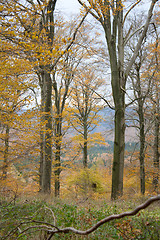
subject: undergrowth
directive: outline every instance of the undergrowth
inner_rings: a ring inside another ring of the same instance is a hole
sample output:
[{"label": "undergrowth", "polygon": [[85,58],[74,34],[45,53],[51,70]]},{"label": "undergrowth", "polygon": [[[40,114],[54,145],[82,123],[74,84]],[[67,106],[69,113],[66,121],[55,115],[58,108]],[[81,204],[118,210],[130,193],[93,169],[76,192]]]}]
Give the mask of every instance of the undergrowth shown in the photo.
[{"label": "undergrowth", "polygon": [[[24,200],[20,199],[16,199],[16,201],[10,202],[2,199],[0,209],[0,239],[5,240],[5,239],[10,240],[15,239],[21,231],[28,227],[36,225],[34,222],[30,223],[30,219],[37,221],[50,223],[62,228],[65,227],[73,227],[82,230],[86,230],[102,219],[113,214],[118,214],[127,211],[133,210],[134,202],[130,200],[111,202],[103,201],[99,202],[98,200],[92,201],[87,200],[82,203],[70,202],[63,200],[55,200],[51,203],[43,200],[39,200],[35,199]],[[147,209],[142,211],[137,215],[132,217],[128,217],[118,220],[114,220],[108,223],[106,223],[95,231],[87,236],[81,236],[69,233],[63,234],[55,234],[52,239],[92,239],[96,240],[103,239],[107,240],[116,239],[137,239],[156,240],[160,239],[160,212],[159,203],[156,203]],[[43,231],[31,228],[30,230],[26,231],[24,235],[21,236],[17,239],[24,240],[30,239],[39,240],[47,239]],[[15,228],[17,230],[11,235],[9,235]],[[26,222],[26,224],[20,224]]]}]

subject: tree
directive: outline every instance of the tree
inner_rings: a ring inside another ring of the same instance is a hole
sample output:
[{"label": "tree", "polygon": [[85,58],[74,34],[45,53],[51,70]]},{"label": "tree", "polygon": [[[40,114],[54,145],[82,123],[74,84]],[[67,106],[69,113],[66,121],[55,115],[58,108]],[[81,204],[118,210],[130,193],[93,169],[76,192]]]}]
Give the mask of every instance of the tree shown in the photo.
[{"label": "tree", "polygon": [[[146,100],[150,94],[152,79],[154,77],[149,77],[143,72],[143,68],[144,69],[149,71],[150,67],[150,63],[146,62],[147,56],[149,56],[149,53],[147,52],[146,43],[145,38],[138,53],[137,59],[134,63],[129,75],[130,75],[131,80],[134,94],[134,99],[131,103],[136,102],[134,109],[135,108],[137,116],[136,123],[138,123],[138,127],[137,124],[135,125],[138,130],[138,134],[140,146],[139,154],[140,170],[140,185],[141,193],[144,194],[145,192],[145,160],[146,138],[147,130],[145,118],[146,107],[147,109]],[[134,44],[136,44],[138,36],[139,35],[135,34],[134,39],[135,40],[130,41],[129,48],[129,52],[133,53],[136,47]],[[134,21],[133,19],[135,30],[141,21],[140,19],[137,23],[135,18]],[[148,65],[148,69],[147,69],[147,65]]]},{"label": "tree", "polygon": [[52,153],[51,137],[52,135],[51,107],[52,82],[50,74],[51,70],[51,57],[53,48],[54,28],[54,21],[53,17],[56,3],[56,1],[36,1],[38,2],[32,1],[27,0],[22,3],[19,1],[8,1],[2,2],[2,30],[1,34],[3,38],[7,39],[14,44],[19,47],[17,49],[21,59],[23,57],[28,59],[37,73],[39,77],[40,85],[42,94],[42,102],[45,121],[45,131],[43,144],[44,144],[43,174],[42,181],[42,188],[43,192],[50,192],[51,167]]},{"label": "tree", "polygon": [[[16,141],[17,134],[16,131],[22,124],[25,125],[25,120],[20,118],[22,117],[21,111],[30,104],[31,99],[29,88],[33,87],[35,86],[34,81],[30,79],[31,75],[30,69],[26,61],[19,61],[10,55],[9,57],[9,52],[12,48],[12,51],[16,49],[10,45],[8,41],[1,40],[1,45],[0,49],[1,53],[0,70],[0,89],[1,93],[0,98],[0,125],[1,131],[0,135],[1,143],[1,156],[3,160],[2,173],[2,178],[7,178],[7,172],[8,166],[15,156],[17,150],[18,152]],[[24,76],[28,78],[27,81]]]},{"label": "tree", "polygon": [[[89,27],[88,24],[84,24],[81,28],[77,34],[76,42],[70,47],[70,51],[64,54],[60,62],[56,66],[54,70],[55,74],[53,80],[53,98],[52,96],[53,104],[53,114],[54,136],[53,140],[54,152],[54,165],[55,187],[55,196],[59,196],[60,192],[60,174],[63,168],[61,164],[61,156],[64,152],[65,145],[64,147],[63,139],[69,128],[71,124],[70,121],[72,117],[72,112],[70,112],[70,105],[72,105],[72,96],[74,92],[73,87],[74,83],[72,83],[76,81],[76,76],[80,70],[83,61],[85,61],[92,55],[93,57],[93,52],[95,48],[97,41],[92,37],[88,35],[91,31],[92,27]],[[64,42],[70,41],[70,38],[67,37],[73,34],[75,21],[77,21],[77,18],[69,21],[64,24],[63,29],[60,28],[59,31],[61,32],[60,36],[63,36]]]},{"label": "tree", "polygon": [[[154,56],[154,60],[149,73],[150,76],[152,73],[153,78],[152,83],[152,90],[150,94],[150,98],[152,106],[152,110],[153,109],[151,118],[153,123],[153,133],[154,137],[153,148],[153,173],[153,185],[154,191],[157,191],[158,189],[159,177],[159,160],[160,154],[159,149],[160,141],[159,137],[160,133],[160,103],[159,101],[160,97],[159,80],[159,46],[158,41],[159,43],[159,37],[157,33],[156,25],[154,25],[154,28],[156,33],[156,37],[155,42],[151,43],[149,47],[151,53],[151,57],[150,58]],[[154,72],[154,76],[153,74]],[[154,115],[154,119],[153,117]]]},{"label": "tree", "polygon": [[102,140],[102,136],[97,133],[96,134],[92,133],[91,132],[95,129],[98,124],[100,120],[100,115],[99,117],[98,113],[103,107],[103,105],[100,98],[99,99],[95,93],[99,89],[103,87],[104,83],[102,78],[96,75],[96,74],[90,67],[84,66],[83,67],[83,71],[80,67],[79,73],[75,78],[75,82],[73,86],[72,95],[71,105],[72,119],[71,124],[76,131],[79,135],[76,135],[76,139],[74,136],[74,140],[79,139],[79,144],[83,151],[83,167],[86,168],[88,167],[87,159],[88,155],[88,143],[95,142],[101,142]]},{"label": "tree", "polygon": [[134,34],[131,30],[133,29],[131,25],[128,32],[124,37],[124,26],[128,15],[131,11],[140,1],[135,2],[124,15],[124,6],[121,0],[111,1],[106,0],[102,1],[87,1],[87,4],[85,1],[77,0],[84,8],[88,10],[91,15],[100,23],[104,31],[109,54],[109,58],[111,71],[111,81],[112,91],[115,108],[115,124],[114,147],[113,167],[112,172],[112,193],[111,198],[115,199],[123,194],[123,178],[124,158],[125,136],[125,91],[127,79],[131,68],[137,56],[142,43],[147,31],[152,15],[153,9],[157,1],[158,0],[152,0],[148,11],[148,15],[144,25],[140,28],[142,31],[139,37],[135,51],[127,65],[125,65],[125,46],[127,42],[132,36]]},{"label": "tree", "polygon": [[159,165],[160,149],[159,151],[160,145],[159,147],[160,143],[159,137],[160,135],[160,101],[159,103],[160,95],[159,97],[160,91],[158,87],[157,82],[155,85],[156,90],[155,94],[155,98],[154,99],[152,98],[153,105],[154,111],[154,141],[153,150],[154,148],[153,165],[154,168],[153,173],[153,185],[154,191],[157,191],[159,182]]},{"label": "tree", "polygon": [[[145,141],[147,132],[146,128],[145,113],[146,104],[145,106],[146,99],[148,96],[150,92],[151,78],[147,80],[147,79],[144,80],[141,75],[141,71],[143,62],[146,56],[146,55],[141,52],[143,52],[142,48],[140,52],[139,51],[138,60],[134,63],[135,71],[135,76],[132,71],[131,74],[132,84],[133,86],[135,99],[137,99],[137,105],[136,112],[138,116],[137,121],[138,121],[138,125],[137,127],[139,131],[139,137],[140,149],[139,153],[140,171],[140,185],[141,193],[144,194],[145,192],[145,153],[146,143]],[[147,85],[147,89],[146,87]]]},{"label": "tree", "polygon": [[[140,172],[140,185],[141,193],[144,194],[145,192],[145,156],[147,145],[147,134],[151,134],[151,128],[157,129],[157,121],[156,116],[153,121],[153,115],[158,115],[154,112],[150,120],[147,116],[151,110],[150,96],[154,96],[154,91],[153,87],[155,84],[155,78],[157,70],[157,65],[156,63],[158,59],[157,56],[157,40],[156,27],[155,23],[150,25],[148,34],[144,40],[139,51],[136,61],[134,63],[129,75],[132,81],[132,85],[134,94],[134,100],[130,103],[134,103],[135,108],[138,118],[137,116],[136,122],[139,123],[135,125],[138,130],[139,134],[140,152],[139,150]],[[136,39],[139,37],[136,33],[130,42],[129,40],[128,44],[127,44],[129,48],[128,53],[129,54],[128,59],[130,56],[134,51],[136,47]],[[135,30],[141,21],[141,17],[137,20],[137,15],[133,20],[134,25]],[[155,137],[154,148],[155,151],[155,145],[157,145],[157,137]],[[151,50],[151,45],[154,50],[155,51]],[[154,159],[156,154],[154,150]],[[156,43],[151,44],[152,41]],[[153,109],[157,112],[156,108]],[[152,125],[155,124],[155,126]],[[157,132],[157,130],[154,131]]]},{"label": "tree", "polygon": [[69,54],[67,54],[65,59],[63,65],[62,71],[57,71],[57,73],[54,77],[53,84],[53,92],[54,90],[53,99],[54,104],[53,107],[53,115],[54,135],[54,145],[55,149],[54,152],[55,156],[54,161],[54,165],[55,185],[55,197],[59,196],[60,192],[60,183],[61,163],[61,157],[62,139],[68,128],[64,130],[63,123],[63,122],[65,115],[66,102],[70,91],[69,87],[73,79],[73,77],[76,66],[74,66],[74,62],[70,61],[71,60]]},{"label": "tree", "polygon": [[45,193],[51,193],[51,177],[52,155],[52,136],[53,132],[52,119],[52,85],[54,78],[54,68],[60,59],[69,49],[75,40],[76,35],[78,30],[81,26],[87,14],[82,19],[76,28],[69,42],[59,36],[55,36],[55,26],[63,26],[63,22],[57,20],[55,25],[54,16],[57,0],[33,1],[35,0],[15,1],[16,0],[8,1],[2,1],[1,29],[2,27],[1,35],[2,37],[17,46],[17,52],[13,53],[16,58],[26,58],[30,63],[34,72],[38,75],[39,81],[39,85],[41,89],[41,110],[42,114],[41,121],[42,121],[40,134],[41,138],[40,181],[40,190]]}]

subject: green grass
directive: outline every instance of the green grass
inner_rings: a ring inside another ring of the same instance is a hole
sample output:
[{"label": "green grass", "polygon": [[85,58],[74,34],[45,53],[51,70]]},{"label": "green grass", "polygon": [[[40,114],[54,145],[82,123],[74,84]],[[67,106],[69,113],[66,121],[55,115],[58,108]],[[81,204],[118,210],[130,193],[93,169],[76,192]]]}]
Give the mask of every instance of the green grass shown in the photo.
[{"label": "green grass", "polygon": [[[125,211],[133,210],[134,206],[134,203],[130,201],[118,201],[113,203],[102,201],[87,201],[82,204],[78,204],[60,200],[55,200],[52,204],[43,200],[39,200],[33,199],[25,202],[20,199],[15,202],[10,204],[5,201],[1,202],[0,211],[0,239],[6,239],[10,240],[15,239],[19,231],[29,226],[35,225],[35,223],[30,224],[29,219],[37,221],[44,221],[53,224],[56,219],[56,226],[61,228],[66,227],[73,227],[77,229],[84,230],[89,228],[99,221],[107,216],[114,214],[118,214]],[[52,239],[91,239],[95,240],[125,239],[135,239],[158,240],[160,239],[160,209],[157,202],[147,209],[142,211],[136,216],[125,218],[118,220],[114,220],[101,226],[93,233],[88,236],[81,236],[69,233],[65,234],[55,234]],[[44,233],[40,231],[32,233],[29,231],[18,239],[24,240],[28,239],[41,240],[46,239]],[[7,236],[16,226],[24,221],[28,221],[25,225],[21,225],[17,231],[12,236]]]}]

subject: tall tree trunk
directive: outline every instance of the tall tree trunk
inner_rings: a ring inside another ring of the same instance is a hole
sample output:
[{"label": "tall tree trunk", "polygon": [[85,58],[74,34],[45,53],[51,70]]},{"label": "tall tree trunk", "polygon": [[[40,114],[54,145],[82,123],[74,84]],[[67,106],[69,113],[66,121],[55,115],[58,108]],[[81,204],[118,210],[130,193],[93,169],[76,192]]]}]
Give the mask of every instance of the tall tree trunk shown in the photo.
[{"label": "tall tree trunk", "polygon": [[154,136],[154,150],[153,167],[154,165],[153,185],[154,191],[157,191],[159,182],[159,159],[160,155],[159,150],[159,145],[160,141],[159,139],[160,129],[159,131],[160,127],[160,119],[159,102],[159,94],[157,90],[157,104],[155,112],[154,133],[155,131]]},{"label": "tall tree trunk", "polygon": [[[145,190],[145,152],[144,154],[145,150],[145,139],[144,122],[144,118],[143,107],[143,103],[139,104],[138,114],[139,116],[140,132],[140,151],[139,155],[140,167],[140,184],[141,192],[144,196]],[[142,102],[141,98],[140,101]]]},{"label": "tall tree trunk", "polygon": [[115,128],[114,133],[115,131],[114,140],[114,153],[113,158],[112,177],[112,192],[111,197],[112,199],[116,199],[118,196],[122,196],[123,194],[123,178],[124,160],[125,140],[125,112],[124,99],[124,95],[125,94],[121,93],[121,98],[116,97],[115,106]]},{"label": "tall tree trunk", "polygon": [[137,112],[139,117],[139,128],[140,132],[139,132],[140,150],[139,154],[140,168],[140,186],[141,192],[144,196],[145,190],[145,131],[144,114],[144,107],[145,97],[143,96],[143,92],[141,87],[141,83],[140,72],[142,62],[140,60],[139,64],[137,63],[135,63],[136,73],[136,78],[137,78],[135,90],[136,90],[137,94],[135,94],[135,97],[138,97],[138,108]]},{"label": "tall tree trunk", "polygon": [[2,178],[5,179],[7,178],[7,174],[8,162],[9,145],[9,127],[10,126],[6,125],[5,138],[5,144],[4,155],[3,170],[2,174]]},{"label": "tall tree trunk", "polygon": [[44,141],[43,140],[44,144],[42,151],[44,149],[43,165],[43,169],[42,174],[43,172],[42,181],[42,192],[45,193],[50,193],[51,191],[51,177],[52,157],[52,133],[53,135],[52,126],[52,102],[51,98],[52,94],[52,82],[51,78],[50,73],[44,70],[41,74],[44,84],[45,91],[44,94],[44,100],[45,98],[44,105],[44,109],[45,123],[44,136],[45,134]]},{"label": "tall tree trunk", "polygon": [[39,190],[41,193],[42,189],[43,173],[43,169],[44,157],[45,155],[44,156],[45,149],[44,151],[45,141],[44,122],[45,120],[44,117],[44,112],[45,100],[44,96],[45,92],[44,85],[44,78],[41,78],[39,75],[39,81],[40,79],[39,83],[41,90],[41,100],[40,117],[40,157],[39,174]]},{"label": "tall tree trunk", "polygon": [[[111,32],[111,23],[109,17],[111,16],[106,17],[106,22],[104,26],[105,34],[110,58],[111,76],[111,81],[113,97],[115,106],[114,133],[114,152],[113,156],[112,179],[112,188],[111,199],[115,199],[119,196],[123,196],[123,177],[124,161],[125,139],[125,90],[126,80],[124,74],[124,50],[123,27],[123,10],[121,1],[117,1],[117,8],[119,9],[115,15],[113,21],[113,28]],[[118,53],[117,50],[117,40],[118,42]],[[110,8],[109,4],[107,1],[108,8]],[[108,10],[108,14],[110,14],[109,12]]]},{"label": "tall tree trunk", "polygon": [[[42,128],[40,132],[41,145],[40,154],[40,187],[42,192],[45,193],[50,193],[51,191],[51,183],[52,161],[52,137],[53,133],[52,118],[52,82],[50,69],[51,65],[47,65],[49,66],[42,66],[41,77],[41,91],[42,103],[41,107],[42,113],[41,121],[42,125]],[[45,12],[44,10],[40,24],[40,28],[42,27],[41,25],[43,22],[44,26],[43,27],[47,30],[48,46],[50,46],[50,51],[52,52],[53,47],[54,31],[54,12],[57,0],[50,0],[47,5],[46,7],[47,11]],[[45,121],[45,125],[44,127],[44,123]]]},{"label": "tall tree trunk", "polygon": [[[41,193],[42,189],[42,187],[43,183],[42,185],[43,175],[43,171],[44,155],[44,135],[43,131],[42,126],[41,126],[40,135],[40,160],[39,164],[40,162],[39,169],[39,190]],[[41,121],[41,124],[43,123],[42,119]]]}]

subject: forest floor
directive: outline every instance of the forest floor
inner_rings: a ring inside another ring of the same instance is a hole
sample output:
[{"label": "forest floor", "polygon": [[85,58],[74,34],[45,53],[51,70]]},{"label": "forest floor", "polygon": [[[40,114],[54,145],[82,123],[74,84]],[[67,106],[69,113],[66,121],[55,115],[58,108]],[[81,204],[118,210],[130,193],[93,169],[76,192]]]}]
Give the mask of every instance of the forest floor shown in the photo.
[{"label": "forest floor", "polygon": [[[136,198],[129,198],[124,200],[120,199],[116,201],[112,201],[104,199],[99,199],[97,200],[88,198],[74,199],[55,199],[54,197],[45,195],[35,194],[34,197],[24,195],[20,197],[14,196],[5,196],[1,194],[0,197],[0,239],[4,240],[5,239],[10,240],[14,239],[27,240],[27,239],[42,240],[48,239],[48,233],[44,233],[44,228],[50,230],[51,224],[59,228],[73,227],[79,230],[85,230],[90,228],[98,222],[108,216],[134,210],[138,205],[143,203],[149,198],[140,196]],[[122,219],[113,220],[102,225],[95,231],[86,236],[82,236],[72,233],[55,233],[51,239],[91,239],[96,240],[133,239],[160,240],[160,200],[152,204],[147,208],[141,211],[135,216],[120,218]]]}]

